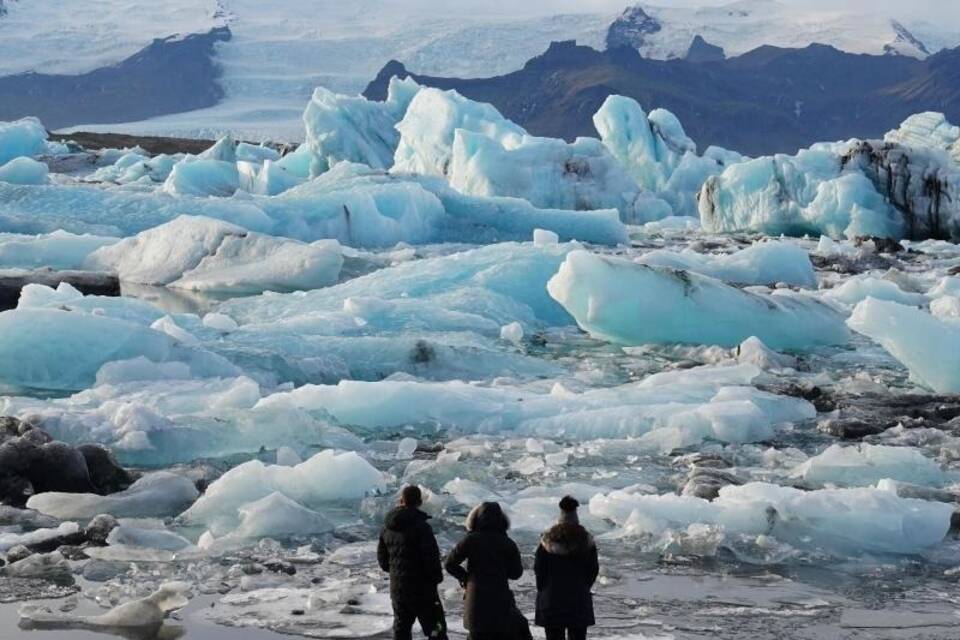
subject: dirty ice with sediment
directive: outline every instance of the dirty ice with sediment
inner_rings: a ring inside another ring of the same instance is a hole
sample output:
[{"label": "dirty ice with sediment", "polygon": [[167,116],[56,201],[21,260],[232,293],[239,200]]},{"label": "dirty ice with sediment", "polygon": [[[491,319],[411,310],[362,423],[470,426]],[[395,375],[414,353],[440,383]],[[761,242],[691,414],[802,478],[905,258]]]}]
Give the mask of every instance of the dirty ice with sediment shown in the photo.
[{"label": "dirty ice with sediment", "polygon": [[[533,136],[491,107],[449,92],[394,79],[385,103],[317,89],[303,114],[306,143],[289,153],[223,138],[202,154],[152,155],[139,148],[90,151],[49,139],[36,119],[0,123],[0,279],[76,273],[119,279],[123,296],[105,296],[76,284],[25,284],[14,307],[0,313],[0,540],[3,602],[62,595],[68,605],[23,605],[20,624],[42,628],[96,629],[155,624],[191,598],[216,605],[201,613],[206,622],[322,637],[365,637],[390,631],[389,595],[373,556],[380,522],[403,483],[421,484],[442,548],[456,540],[470,506],[485,499],[501,502],[528,557],[564,494],[576,495],[602,554],[599,636],[690,639],[748,629],[752,637],[781,637],[783,629],[901,629],[904,620],[935,628],[953,615],[959,567],[960,438],[960,130],[938,114],[917,114],[883,139],[822,143],[791,156],[751,158],[716,147],[699,150],[673,114],[612,95],[595,115],[597,136],[569,142]],[[690,585],[726,582],[730,597],[711,600]],[[461,605],[450,580],[440,588],[452,620]],[[531,611],[532,578],[519,582],[520,608]],[[879,606],[903,613],[899,621],[869,616]]]}]

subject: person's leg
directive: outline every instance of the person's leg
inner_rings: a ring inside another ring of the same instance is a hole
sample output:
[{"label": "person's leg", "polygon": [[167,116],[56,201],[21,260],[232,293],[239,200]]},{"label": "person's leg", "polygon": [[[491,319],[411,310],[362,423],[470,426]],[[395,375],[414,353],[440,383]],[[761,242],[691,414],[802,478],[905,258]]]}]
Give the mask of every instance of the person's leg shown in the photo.
[{"label": "person's leg", "polygon": [[412,640],[412,627],[416,618],[416,611],[412,609],[408,603],[393,601],[394,618],[393,631],[393,636],[394,640]]},{"label": "person's leg", "polygon": [[438,594],[432,601],[424,602],[418,605],[417,616],[422,630],[425,636],[431,640],[447,640],[447,630],[445,618],[445,612]]},{"label": "person's leg", "polygon": [[586,640],[587,631],[587,627],[572,627],[567,629],[567,640]]},{"label": "person's leg", "polygon": [[546,627],[545,630],[546,640],[565,640],[565,629],[562,627]]}]

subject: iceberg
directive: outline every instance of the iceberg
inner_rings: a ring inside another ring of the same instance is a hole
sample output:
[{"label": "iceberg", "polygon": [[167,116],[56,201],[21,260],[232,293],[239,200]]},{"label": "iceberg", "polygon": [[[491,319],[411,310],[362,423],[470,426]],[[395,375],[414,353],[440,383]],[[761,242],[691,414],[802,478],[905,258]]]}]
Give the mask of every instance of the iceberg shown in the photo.
[{"label": "iceberg", "polygon": [[832,445],[818,455],[807,460],[795,469],[792,475],[814,485],[861,486],[874,485],[884,479],[920,485],[940,486],[944,481],[946,476],[938,464],[913,448],[863,444],[855,446]]},{"label": "iceberg", "polygon": [[869,298],[894,302],[905,305],[916,306],[925,306],[929,299],[924,295],[905,291],[892,281],[867,275],[862,275],[848,279],[838,286],[824,292],[823,297],[828,300],[852,307]]},{"label": "iceberg", "polygon": [[942,542],[950,530],[953,505],[899,497],[895,491],[873,488],[826,489],[808,492],[793,488],[755,482],[739,486],[727,486],[720,489],[718,498],[711,502],[691,496],[663,495],[643,495],[623,490],[595,496],[590,502],[590,514],[613,520],[628,533],[658,535],[670,530],[686,529],[691,523],[721,526],[726,536],[772,536],[797,548],[846,555],[875,554],[915,554]]},{"label": "iceberg", "polygon": [[[721,173],[725,167],[746,160],[739,154],[711,146],[702,156],[697,155],[697,145],[687,136],[677,117],[665,109],[656,109],[647,114],[634,99],[617,95],[610,95],[592,119],[603,143],[615,158],[627,169],[642,188],[668,203],[674,216],[694,215],[697,211],[697,196],[707,177]],[[655,220],[662,216],[645,216],[645,221]]]},{"label": "iceberg", "polygon": [[100,514],[109,514],[119,518],[164,518],[176,515],[194,503],[200,494],[191,480],[167,471],[158,471],[145,475],[124,491],[104,496],[93,494],[84,494],[53,492],[42,493],[32,496],[27,503],[28,508],[64,520],[88,520]]},{"label": "iceberg", "polygon": [[703,229],[712,232],[758,231],[771,235],[823,235],[853,239],[860,236],[888,237],[897,239],[960,238],[960,169],[943,151],[905,146],[894,142],[852,140],[844,143],[818,144],[793,156],[780,155],[760,158],[727,167],[720,175],[708,178],[700,192],[699,207]]},{"label": "iceberg", "polygon": [[199,216],[182,216],[172,221],[95,251],[85,262],[89,268],[116,272],[123,281],[193,290],[255,294],[268,290],[277,291],[308,290],[330,285],[338,280],[343,259],[339,244],[334,240],[319,241],[309,244],[258,234],[228,223]]},{"label": "iceberg", "polygon": [[10,122],[0,121],[0,166],[5,165],[15,158],[36,156],[44,153],[48,150],[46,129],[38,119],[30,117]]},{"label": "iceberg", "polygon": [[955,356],[960,350],[960,326],[952,322],[940,320],[924,310],[892,302],[868,298],[857,305],[847,323],[853,329],[878,343],[909,370],[912,378],[921,384],[940,393],[960,393],[960,361]]},{"label": "iceberg", "polygon": [[364,164],[375,169],[386,170],[391,167],[400,139],[397,124],[404,116],[421,87],[411,79],[400,79],[395,77],[390,80],[386,102],[374,102],[358,96],[348,96],[337,94],[323,87],[316,88],[304,113],[303,119],[306,131],[306,144],[312,156],[310,174],[314,176],[322,174],[338,163],[345,161]]},{"label": "iceberg", "polygon": [[240,177],[236,162],[230,162],[191,156],[187,156],[175,164],[163,185],[163,190],[172,196],[225,197],[233,195],[240,187]]},{"label": "iceberg", "polygon": [[[271,495],[279,494],[304,508],[316,510],[337,501],[357,500],[369,493],[383,490],[385,486],[382,474],[355,452],[337,453],[331,450],[326,450],[295,466],[266,465],[258,460],[253,460],[235,467],[213,482],[202,496],[179,517],[187,524],[203,524],[209,527],[211,534],[218,537],[236,530],[243,522],[245,514],[250,528],[266,526],[249,520],[258,520],[260,515],[269,516],[262,511],[265,504],[287,510],[290,504]],[[252,504],[265,498],[271,498],[258,506]]]},{"label": "iceberg", "polygon": [[960,127],[953,125],[948,121],[943,113],[933,112],[926,112],[912,115],[905,120],[898,129],[893,130],[884,135],[884,140],[910,147],[936,149],[941,150],[949,154],[954,161],[960,163]]},{"label": "iceberg", "polygon": [[707,255],[688,249],[678,252],[667,250],[655,250],[644,254],[635,260],[639,264],[688,271],[727,282],[744,285],[774,285],[780,283],[806,288],[816,288],[817,280],[807,252],[795,243],[770,241],[758,243],[731,254]]},{"label": "iceberg", "polygon": [[4,164],[0,165],[0,182],[25,185],[40,185],[47,184],[49,180],[49,171],[46,164],[27,157],[18,157]]},{"label": "iceberg", "polygon": [[184,158],[183,154],[172,155],[162,154],[152,157],[136,152],[128,152],[119,157],[112,165],[101,168],[83,179],[88,182],[109,182],[123,185],[138,182],[147,177],[151,183],[163,183],[169,176],[175,165]]},{"label": "iceberg", "polygon": [[845,344],[849,337],[842,316],[826,304],[801,294],[780,290],[770,294],[751,293],[732,287],[712,278],[683,271],[634,263],[624,259],[601,256],[581,250],[571,252],[547,286],[549,292],[576,320],[579,326],[596,338],[624,345],[687,343],[734,347],[753,335],[775,350],[803,350],[822,345]]}]

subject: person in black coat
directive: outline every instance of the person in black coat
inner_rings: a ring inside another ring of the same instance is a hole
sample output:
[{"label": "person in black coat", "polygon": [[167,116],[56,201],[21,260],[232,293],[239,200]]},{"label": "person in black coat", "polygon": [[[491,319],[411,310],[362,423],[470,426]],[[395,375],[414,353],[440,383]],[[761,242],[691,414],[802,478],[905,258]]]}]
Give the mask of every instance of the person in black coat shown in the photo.
[{"label": "person in black coat", "polygon": [[585,640],[587,627],[595,624],[591,589],[599,573],[598,553],[593,538],[579,522],[577,511],[579,502],[568,495],[560,501],[561,514],[558,523],[543,534],[535,555],[535,570],[537,591],[535,624],[545,628],[547,640],[575,640]]},{"label": "person in black coat", "polygon": [[509,580],[518,580],[524,571],[518,547],[508,536],[509,520],[497,502],[485,502],[473,509],[467,519],[466,526],[468,533],[449,554],[445,563],[445,569],[463,585],[466,591],[464,606],[464,626],[470,633],[471,640],[478,640],[513,637],[517,634],[517,611],[515,601],[509,586]]},{"label": "person in black coat", "polygon": [[387,513],[378,546],[378,562],[382,570],[389,572],[391,597],[394,613],[394,639],[399,640],[411,640],[414,621],[418,620],[425,636],[434,640],[446,640],[447,634],[445,616],[438,592],[438,586],[443,580],[439,549],[432,529],[428,523],[430,517],[419,509],[422,504],[422,494],[418,486],[405,486],[401,493],[398,507]]}]

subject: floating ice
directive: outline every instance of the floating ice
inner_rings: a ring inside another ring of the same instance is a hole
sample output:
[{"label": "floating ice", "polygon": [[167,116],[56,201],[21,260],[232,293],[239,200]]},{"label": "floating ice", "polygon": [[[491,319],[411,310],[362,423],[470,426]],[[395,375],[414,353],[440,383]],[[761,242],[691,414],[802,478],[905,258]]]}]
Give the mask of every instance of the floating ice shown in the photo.
[{"label": "floating ice", "polygon": [[172,612],[189,604],[189,585],[181,582],[162,583],[158,591],[145,598],[122,604],[101,615],[91,616],[82,616],[73,614],[55,613],[46,608],[35,605],[23,605],[19,611],[21,626],[28,629],[59,629],[86,630],[100,632],[112,632],[124,635],[143,633],[145,637],[157,634],[165,618]]},{"label": "floating ice", "polygon": [[117,242],[116,238],[88,235],[76,235],[63,231],[56,231],[49,234],[35,235],[0,234],[0,267],[30,269],[48,267],[58,270],[77,270],[82,269],[87,258],[92,252],[100,248]]},{"label": "floating ice", "polygon": [[312,155],[310,171],[313,176],[324,173],[339,162],[346,161],[365,164],[375,169],[387,170],[391,167],[400,138],[396,127],[419,89],[419,85],[411,79],[402,80],[395,77],[390,80],[387,100],[383,102],[368,101],[364,97],[339,95],[322,87],[316,88],[303,116],[306,132],[306,144]]},{"label": "floating ice", "polygon": [[918,148],[926,148],[943,150],[951,156],[955,161],[960,162],[960,127],[955,126],[948,122],[944,114],[936,112],[926,112],[912,115],[903,122],[900,127],[887,133],[884,138],[887,141]]},{"label": "floating ice", "polygon": [[49,180],[48,174],[49,172],[47,165],[26,157],[20,157],[9,161],[5,164],[0,165],[0,182],[5,182],[13,184],[30,185],[41,185],[46,184]]},{"label": "floating ice", "polygon": [[271,147],[264,145],[255,145],[245,142],[241,142],[236,146],[235,153],[237,161],[243,161],[257,163],[263,163],[267,161],[277,161],[281,159],[280,153]]},{"label": "floating ice", "polygon": [[881,480],[888,479],[922,485],[941,485],[946,477],[939,465],[916,449],[905,447],[880,446],[863,443],[855,446],[832,445],[820,454],[807,460],[793,471],[793,475],[815,485],[862,486],[874,485]]},{"label": "floating ice", "polygon": [[700,369],[652,376],[641,382],[576,394],[556,394],[509,387],[488,387],[456,381],[439,383],[404,381],[359,382],[346,380],[335,386],[307,386],[263,398],[258,407],[292,406],[308,410],[326,410],[342,423],[369,429],[396,429],[405,425],[432,424],[465,432],[499,433],[512,431],[549,437],[578,439],[640,437],[644,447],[658,451],[685,447],[710,439],[728,442],[748,442],[770,438],[778,425],[813,419],[817,411],[805,401],[761,392],[748,386],[761,372],[751,365]]},{"label": "floating ice", "polygon": [[343,260],[337,241],[319,241],[309,245],[250,232],[240,227],[209,218],[189,216],[182,216],[170,222],[96,251],[87,261],[89,267],[117,272],[124,281],[206,291],[228,291],[239,294],[259,293],[266,290],[283,291],[318,288],[336,283]]},{"label": "floating ice", "polygon": [[83,494],[51,492],[34,495],[28,500],[27,507],[64,520],[87,520],[104,513],[119,517],[131,518],[168,517],[178,514],[195,502],[199,494],[192,481],[182,476],[167,471],[159,471],[145,475],[124,491],[104,496],[93,494]]},{"label": "floating ice", "polygon": [[924,306],[928,301],[927,297],[921,294],[904,291],[895,282],[867,275],[851,277],[838,286],[824,292],[823,297],[828,300],[852,307],[869,298],[894,302],[905,305],[916,306]]},{"label": "floating ice", "polygon": [[960,352],[960,327],[951,322],[945,322],[920,309],[891,302],[868,298],[856,306],[848,322],[851,328],[877,342],[893,356],[907,367],[916,381],[940,393],[960,393],[960,360],[954,355]]},{"label": "floating ice", "polygon": [[139,547],[177,552],[193,547],[192,543],[184,537],[163,528],[143,528],[123,522],[110,531],[106,541],[108,545],[113,546]]},{"label": "floating ice", "polygon": [[731,283],[750,285],[772,285],[780,282],[800,287],[816,288],[817,280],[807,252],[792,242],[761,242],[731,254],[707,255],[688,249],[678,252],[666,250],[657,250],[641,255],[635,262],[642,264],[689,271]]},{"label": "floating ice", "polygon": [[174,165],[163,186],[164,191],[171,195],[178,196],[213,196],[226,197],[234,194],[240,188],[240,178],[236,163],[191,156],[187,156]]},{"label": "floating ice", "polygon": [[412,99],[402,119],[396,126],[400,138],[394,157],[393,171],[440,176],[449,176],[454,140],[457,131],[478,133],[500,144],[507,149],[516,148],[527,134],[523,128],[506,119],[491,105],[468,100],[455,91],[443,91],[433,88],[423,88]]},{"label": "floating ice", "polygon": [[898,497],[895,492],[875,488],[829,489],[806,492],[798,489],[763,483],[750,483],[745,485],[723,487],[713,503],[696,497],[669,495],[643,495],[621,491],[595,496],[590,502],[590,513],[595,516],[611,519],[629,533],[658,535],[668,530],[685,529],[691,524],[720,525],[728,535],[773,536],[798,548],[846,554],[876,553],[885,554],[914,554],[941,542],[949,531],[953,505]]},{"label": "floating ice", "polygon": [[686,272],[637,264],[622,259],[605,257],[580,250],[570,253],[557,274],[548,284],[549,293],[572,314],[582,328],[595,337],[620,344],[683,343],[734,346],[754,335],[774,349],[807,349],[817,345],[846,343],[848,333],[839,314],[823,303],[798,294],[779,290],[770,295],[755,294],[736,289],[714,279]]},{"label": "floating ice", "polygon": [[273,492],[265,497],[238,507],[239,523],[236,529],[218,538],[208,535],[201,540],[200,547],[209,550],[225,549],[249,541],[267,537],[280,538],[324,533],[333,529],[332,523],[320,513],[302,506],[287,496],[279,492]]},{"label": "floating ice", "polygon": [[[187,523],[206,524],[214,536],[222,536],[243,526],[246,517],[250,531],[256,531],[271,526],[268,507],[274,507],[294,516],[290,521],[294,524],[302,523],[303,510],[291,510],[290,501],[306,509],[316,509],[335,501],[357,499],[368,493],[384,489],[384,476],[355,452],[338,453],[327,449],[294,467],[266,465],[256,459],[233,468],[210,485],[204,495],[180,516]],[[289,500],[276,497],[256,505],[250,504],[277,493]]]},{"label": "floating ice", "polygon": [[[634,99],[611,94],[592,119],[604,144],[618,161],[624,165],[643,188],[669,203],[674,216],[694,215],[697,210],[697,194],[708,176],[719,174],[726,166],[744,160],[739,154],[712,147],[702,157],[697,155],[696,144],[688,137],[677,117],[665,109],[656,109],[647,115]],[[641,216],[640,220],[656,220],[659,216]]]},{"label": "floating ice", "polygon": [[74,522],[65,522],[54,528],[44,528],[38,529],[25,533],[0,533],[0,553],[5,553],[13,547],[17,545],[23,545],[28,546],[35,545],[39,545],[45,542],[49,542],[62,537],[71,536],[78,533],[80,529],[78,524]]},{"label": "floating ice", "polygon": [[957,322],[960,321],[960,297],[952,296],[944,296],[933,300],[930,304],[930,310],[932,315],[940,320]]},{"label": "floating ice", "polygon": [[854,140],[844,143],[818,144],[793,156],[777,155],[731,165],[720,175],[709,178],[700,192],[699,209],[704,228],[710,232],[759,231],[772,235],[800,235],[811,234],[852,238],[866,236],[919,239],[946,235],[960,239],[960,173],[956,164],[941,152],[888,143]]},{"label": "floating ice", "polygon": [[84,179],[89,182],[112,182],[123,185],[137,182],[144,178],[148,178],[151,183],[163,183],[169,176],[174,166],[185,157],[181,154],[173,155],[161,154],[151,157],[135,152],[130,152],[123,155],[113,164],[99,169]]},{"label": "floating ice", "polygon": [[17,387],[56,390],[78,390],[93,385],[98,370],[107,362],[142,357],[157,362],[179,361],[190,364],[199,375],[236,375],[236,369],[222,358],[206,352],[181,345],[163,334],[128,321],[77,311],[66,311],[55,309],[21,308],[0,313],[0,384]]},{"label": "floating ice", "polygon": [[4,165],[15,158],[23,156],[29,157],[44,153],[47,149],[47,133],[45,128],[39,120],[35,118],[29,117],[10,122],[0,122],[0,166]]}]

